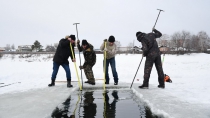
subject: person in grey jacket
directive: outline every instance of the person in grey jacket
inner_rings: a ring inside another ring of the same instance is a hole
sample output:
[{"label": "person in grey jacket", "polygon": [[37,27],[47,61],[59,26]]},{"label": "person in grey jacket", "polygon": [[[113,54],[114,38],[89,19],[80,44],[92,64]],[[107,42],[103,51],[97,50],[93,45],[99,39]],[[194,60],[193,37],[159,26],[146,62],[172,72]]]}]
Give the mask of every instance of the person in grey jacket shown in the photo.
[{"label": "person in grey jacket", "polygon": [[[114,85],[118,85],[118,74],[116,70],[116,66],[115,57],[117,51],[117,47],[115,43],[115,38],[114,36],[110,36],[107,42],[107,39],[105,39],[100,48],[102,51],[106,51],[107,52],[106,55],[105,59],[106,57],[105,73],[105,77],[106,81],[105,84],[109,84],[109,76],[108,71],[109,63],[112,69],[112,73],[114,78]],[[107,43],[105,48],[105,42]]]}]

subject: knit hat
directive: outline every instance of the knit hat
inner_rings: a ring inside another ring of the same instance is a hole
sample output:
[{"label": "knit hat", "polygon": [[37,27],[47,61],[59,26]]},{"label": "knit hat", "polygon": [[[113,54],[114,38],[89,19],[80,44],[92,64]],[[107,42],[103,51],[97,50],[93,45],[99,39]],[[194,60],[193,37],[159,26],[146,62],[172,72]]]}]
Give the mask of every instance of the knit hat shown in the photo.
[{"label": "knit hat", "polygon": [[88,42],[86,40],[82,40],[82,45],[88,45]]},{"label": "knit hat", "polygon": [[138,37],[138,34],[139,36],[143,33],[139,31],[136,33],[136,37]]},{"label": "knit hat", "polygon": [[115,37],[111,35],[108,40],[110,42],[115,42]]},{"label": "knit hat", "polygon": [[75,35],[70,35],[69,37],[73,40],[75,41],[76,37],[75,39]]},{"label": "knit hat", "polygon": [[142,37],[145,33],[139,31],[137,32],[136,33],[136,37],[139,38],[137,37]]}]

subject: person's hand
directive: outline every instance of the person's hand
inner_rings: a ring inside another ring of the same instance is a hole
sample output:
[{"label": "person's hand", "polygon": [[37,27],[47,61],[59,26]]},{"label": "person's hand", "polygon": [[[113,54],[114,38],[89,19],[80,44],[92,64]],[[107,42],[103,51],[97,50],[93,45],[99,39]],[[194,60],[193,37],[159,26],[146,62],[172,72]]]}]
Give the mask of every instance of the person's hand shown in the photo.
[{"label": "person's hand", "polygon": [[107,47],[106,49],[105,47],[103,51],[107,51]]},{"label": "person's hand", "polygon": [[79,66],[80,69],[84,69],[84,67],[83,66]]},{"label": "person's hand", "polygon": [[104,39],[104,42],[107,42],[107,39]]},{"label": "person's hand", "polygon": [[76,59],[72,59],[72,62],[76,62]]},{"label": "person's hand", "polygon": [[77,44],[81,43],[80,42],[79,38],[77,41]]},{"label": "person's hand", "polygon": [[153,32],[155,29],[155,27],[153,27],[152,30]]}]

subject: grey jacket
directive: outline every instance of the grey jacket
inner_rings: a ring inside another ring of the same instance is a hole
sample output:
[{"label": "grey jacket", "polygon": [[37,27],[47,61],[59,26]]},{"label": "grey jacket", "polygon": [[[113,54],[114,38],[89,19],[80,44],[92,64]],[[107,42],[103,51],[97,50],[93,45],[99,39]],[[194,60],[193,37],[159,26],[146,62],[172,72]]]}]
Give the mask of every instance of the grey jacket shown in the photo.
[{"label": "grey jacket", "polygon": [[[108,44],[111,43],[107,41],[106,48],[107,48],[106,59],[109,59],[115,57],[115,56],[117,52],[117,47],[115,43],[111,46]],[[105,47],[104,46],[104,41],[100,47],[100,48],[103,52]]]}]

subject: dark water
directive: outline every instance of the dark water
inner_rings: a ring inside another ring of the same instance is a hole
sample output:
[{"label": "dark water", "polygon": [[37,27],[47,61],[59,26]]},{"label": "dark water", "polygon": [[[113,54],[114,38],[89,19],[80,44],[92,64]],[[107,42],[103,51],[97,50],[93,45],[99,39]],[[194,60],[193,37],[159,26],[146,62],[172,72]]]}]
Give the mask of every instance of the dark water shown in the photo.
[{"label": "dark water", "polygon": [[131,90],[110,90],[112,89],[104,91],[102,90],[96,90],[76,91],[69,96],[64,102],[56,107],[51,116],[54,118],[159,118],[159,117],[153,114],[143,101],[139,100],[132,92]]}]

